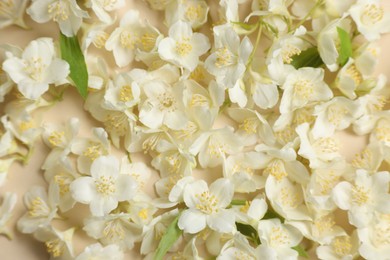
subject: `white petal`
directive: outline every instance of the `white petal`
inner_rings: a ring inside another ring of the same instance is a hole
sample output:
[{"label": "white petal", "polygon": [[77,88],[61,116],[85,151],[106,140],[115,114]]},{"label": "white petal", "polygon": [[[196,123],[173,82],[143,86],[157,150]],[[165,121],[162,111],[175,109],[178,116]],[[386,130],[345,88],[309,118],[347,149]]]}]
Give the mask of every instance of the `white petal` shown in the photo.
[{"label": "white petal", "polygon": [[194,234],[202,230],[206,227],[206,216],[202,214],[196,210],[188,209],[183,212],[180,217],[178,223],[179,228],[183,230],[187,233]]},{"label": "white petal", "polygon": [[89,177],[80,177],[72,182],[70,185],[70,190],[73,198],[77,201],[81,203],[87,204],[91,202],[96,195],[96,189],[95,184],[93,178]]},{"label": "white petal", "polygon": [[215,214],[207,216],[207,225],[212,229],[218,232],[225,233],[229,233],[234,231],[235,227],[235,217],[233,213],[228,211],[229,210],[219,210],[219,212]]}]

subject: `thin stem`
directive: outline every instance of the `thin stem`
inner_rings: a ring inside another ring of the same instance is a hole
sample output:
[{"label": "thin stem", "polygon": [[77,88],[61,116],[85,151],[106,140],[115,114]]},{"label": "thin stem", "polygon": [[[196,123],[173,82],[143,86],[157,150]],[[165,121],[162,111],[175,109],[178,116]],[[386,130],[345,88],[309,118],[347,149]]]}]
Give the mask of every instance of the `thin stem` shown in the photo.
[{"label": "thin stem", "polygon": [[311,17],[318,7],[322,6],[325,2],[324,0],[319,0],[310,10],[303,19],[301,19],[299,23],[292,28],[289,32],[294,31],[302,25],[307,21],[309,17]]},{"label": "thin stem", "polygon": [[262,29],[263,25],[261,20],[259,20],[258,25],[259,28],[255,43],[254,48],[248,59],[248,61],[246,67],[247,69],[250,68],[251,65],[259,44],[262,32]]}]

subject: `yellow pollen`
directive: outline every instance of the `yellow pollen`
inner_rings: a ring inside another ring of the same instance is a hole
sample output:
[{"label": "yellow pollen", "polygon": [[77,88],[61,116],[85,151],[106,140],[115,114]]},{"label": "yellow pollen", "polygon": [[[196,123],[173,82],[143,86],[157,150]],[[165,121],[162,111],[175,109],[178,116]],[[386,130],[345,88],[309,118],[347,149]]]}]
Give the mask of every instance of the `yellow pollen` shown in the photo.
[{"label": "yellow pollen", "polygon": [[337,183],[339,182],[340,177],[335,174],[333,170],[332,169],[329,173],[317,176],[317,181],[320,186],[320,190],[319,191],[321,195],[325,195],[329,194]]},{"label": "yellow pollen", "polygon": [[146,220],[148,217],[148,209],[144,208],[146,209],[141,209],[138,214],[138,215],[142,220]]},{"label": "yellow pollen", "polygon": [[191,52],[193,48],[188,38],[185,38],[180,41],[176,43],[176,52],[177,52],[179,56],[186,56]]},{"label": "yellow pollen", "polygon": [[57,146],[61,145],[63,142],[63,138],[65,134],[63,131],[57,132],[58,131],[53,131],[48,138],[48,140],[51,145],[56,147]]},{"label": "yellow pollen", "polygon": [[143,150],[145,154],[149,152],[149,151],[153,151],[157,148],[156,147],[160,141],[162,137],[161,134],[153,134],[144,141],[142,145]]},{"label": "yellow pollen", "polygon": [[315,121],[315,117],[314,117],[309,109],[301,109],[297,110],[294,116],[293,124],[299,125],[305,123],[311,123]]},{"label": "yellow pollen", "polygon": [[293,45],[289,44],[288,44],[282,49],[281,53],[282,57],[284,63],[289,64],[292,62],[292,57],[301,53],[301,50],[297,47]]},{"label": "yellow pollen", "polygon": [[166,161],[168,162],[169,166],[169,171],[174,174],[179,173],[181,166],[181,164],[182,162],[178,152],[174,154],[166,157]]},{"label": "yellow pollen", "polygon": [[187,125],[185,129],[179,130],[175,132],[177,137],[177,138],[182,139],[188,139],[192,138],[198,129],[197,125],[194,123],[190,121]]},{"label": "yellow pollen", "polygon": [[185,13],[185,17],[186,17],[188,21],[194,21],[202,18],[204,12],[204,8],[199,4],[195,6],[189,6],[186,11]]},{"label": "yellow pollen", "polygon": [[189,107],[207,107],[209,106],[209,102],[207,98],[204,96],[200,94],[194,94],[192,97],[192,98],[189,105],[191,106]]},{"label": "yellow pollen", "polygon": [[242,260],[254,260],[256,259],[247,253],[241,250],[237,250],[235,251],[234,252],[234,256],[235,258],[233,259]]},{"label": "yellow pollen", "polygon": [[133,100],[134,98],[131,87],[129,85],[125,85],[121,87],[119,94],[119,100],[122,102],[127,102]]},{"label": "yellow pollen", "polygon": [[220,158],[222,153],[226,152],[226,145],[224,144],[218,144],[220,143],[213,144],[210,140],[209,146],[208,144],[208,149],[209,155],[213,157]]},{"label": "yellow pollen", "polygon": [[342,236],[334,238],[331,245],[332,247],[334,252],[339,256],[344,256],[348,255],[351,251],[352,247],[352,245],[350,237],[346,236]]},{"label": "yellow pollen", "polygon": [[316,140],[313,144],[318,151],[322,153],[334,153],[339,151],[339,147],[337,143],[333,138],[329,137],[325,138],[320,138]]},{"label": "yellow pollen", "polygon": [[280,131],[275,132],[275,136],[279,143],[286,144],[290,142],[294,139],[296,135],[295,128],[294,128],[290,125],[289,124],[286,128]]},{"label": "yellow pollen", "polygon": [[254,118],[247,118],[240,124],[239,125],[239,129],[244,131],[248,134],[253,134],[257,133],[258,119]]},{"label": "yellow pollen", "polygon": [[21,132],[24,132],[33,128],[34,126],[34,121],[32,120],[28,120],[30,121],[24,121],[19,124],[19,128]]},{"label": "yellow pollen", "polygon": [[166,195],[170,195],[169,194],[172,189],[177,183],[179,180],[183,178],[183,175],[181,174],[173,174],[168,177],[167,176],[167,181],[164,185],[164,186],[166,190]]},{"label": "yellow pollen", "polygon": [[64,21],[68,19],[69,17],[69,7],[66,1],[60,0],[57,1],[52,3],[48,5],[48,12],[51,17],[53,21],[57,22],[60,21]]},{"label": "yellow pollen", "polygon": [[356,64],[352,64],[345,71],[348,76],[354,81],[355,85],[360,85],[363,81],[363,77],[361,73],[359,71],[355,65]]},{"label": "yellow pollen", "polygon": [[196,204],[195,208],[206,214],[210,215],[219,211],[218,207],[218,199],[214,196],[216,195],[211,194],[207,191],[205,191],[203,192],[194,196],[198,199],[198,204]]},{"label": "yellow pollen", "polygon": [[363,24],[368,25],[373,25],[379,22],[383,19],[384,15],[384,11],[383,8],[377,5],[373,4],[367,4],[365,7],[363,12],[361,16],[361,21],[362,19]]},{"label": "yellow pollen", "polygon": [[270,242],[269,242],[271,247],[278,247],[289,243],[289,237],[287,233],[280,227],[272,227],[270,235]]},{"label": "yellow pollen", "polygon": [[357,185],[355,185],[352,189],[352,202],[358,205],[358,206],[362,206],[362,205],[367,203],[369,199],[369,197],[368,190],[361,186]]},{"label": "yellow pollen", "polygon": [[95,184],[97,192],[103,195],[107,196],[112,195],[116,191],[114,178],[110,176],[100,176],[99,178],[95,180]]},{"label": "yellow pollen", "polygon": [[288,174],[285,169],[283,161],[278,159],[275,159],[270,163],[264,171],[264,174],[267,174],[273,176],[277,181],[281,181],[283,179],[288,176]]},{"label": "yellow pollen", "polygon": [[55,239],[47,241],[45,243],[48,254],[49,253],[55,258],[61,256],[64,252],[64,243],[58,239]]},{"label": "yellow pollen", "polygon": [[84,150],[83,155],[87,157],[92,161],[94,160],[102,154],[102,150],[103,148],[101,144],[97,143],[95,143],[91,142],[88,147]]},{"label": "yellow pollen", "polygon": [[138,43],[139,39],[136,35],[133,35],[128,31],[125,30],[121,32],[120,37],[120,43],[123,48],[126,48],[132,50],[134,49],[136,44]]},{"label": "yellow pollen", "polygon": [[176,102],[172,94],[168,93],[169,92],[164,92],[158,96],[159,104],[159,109],[162,111],[167,111],[172,112],[176,110]]},{"label": "yellow pollen", "polygon": [[379,224],[375,225],[373,237],[372,239],[373,245],[379,248],[380,247],[388,247],[390,244],[390,226],[388,222],[387,225],[381,225]]},{"label": "yellow pollen", "polygon": [[54,181],[58,186],[60,191],[60,195],[63,196],[69,192],[69,186],[72,181],[73,180],[66,175],[66,174],[61,173],[54,176]]},{"label": "yellow pollen", "polygon": [[45,217],[49,215],[50,211],[49,207],[48,206],[45,201],[41,200],[43,199],[39,197],[37,197],[31,202],[31,206],[29,208],[28,212],[29,216],[34,217]]},{"label": "yellow pollen", "polygon": [[317,231],[319,236],[325,232],[332,232],[334,225],[336,224],[332,217],[328,216],[324,216],[314,221],[314,225]]},{"label": "yellow pollen", "polygon": [[251,204],[251,202],[247,201],[245,201],[245,206],[244,204],[241,208],[240,206],[240,212],[247,213]]},{"label": "yellow pollen", "polygon": [[254,170],[250,167],[245,166],[241,163],[239,162],[235,164],[232,170],[233,175],[234,174],[239,173],[244,173],[248,175],[253,176],[254,172]]},{"label": "yellow pollen", "polygon": [[292,187],[283,187],[280,192],[280,196],[281,202],[284,206],[292,208],[296,208],[300,203],[301,201],[301,197],[299,193]]},{"label": "yellow pollen", "polygon": [[150,33],[146,33],[141,36],[141,41],[142,49],[147,52],[151,51],[155,46],[156,42],[157,36],[158,35]]},{"label": "yellow pollen", "polygon": [[388,121],[382,120],[380,121],[379,121],[374,131],[375,134],[377,139],[380,141],[385,142],[390,142],[390,124]]},{"label": "yellow pollen", "polygon": [[370,166],[374,158],[373,159],[373,154],[371,150],[367,148],[366,148],[360,153],[355,155],[354,159],[351,162],[352,166],[353,166],[356,168],[370,169]]},{"label": "yellow pollen", "polygon": [[232,55],[232,54],[228,48],[226,47],[221,47],[223,48],[218,48],[216,51],[216,58],[215,65],[220,68],[225,66],[229,66],[235,63],[234,58]]},{"label": "yellow pollen", "polygon": [[340,126],[339,125],[344,118],[349,112],[344,108],[338,105],[333,105],[327,108],[327,118],[329,122],[336,126]]},{"label": "yellow pollen", "polygon": [[106,223],[102,233],[103,233],[103,236],[111,241],[120,241],[124,239],[125,237],[125,232],[120,222],[120,220],[114,220],[106,222]]},{"label": "yellow pollen", "polygon": [[93,45],[94,43],[95,47],[99,48],[99,49],[104,47],[107,40],[109,36],[107,33],[102,31],[103,32],[100,32],[95,36],[93,40]]},{"label": "yellow pollen", "polygon": [[310,99],[314,92],[314,86],[312,82],[308,80],[304,79],[303,79],[296,81],[293,86],[294,88],[294,95],[302,99],[306,99],[306,100]]},{"label": "yellow pollen", "polygon": [[108,114],[104,122],[104,125],[108,132],[113,133],[119,136],[124,136],[128,131],[128,126],[129,128],[128,122],[128,118],[126,114],[121,112],[113,112],[109,114]]},{"label": "yellow pollen", "polygon": [[0,16],[4,16],[13,17],[14,15],[13,8],[14,10],[15,5],[13,0],[4,0],[0,1]]},{"label": "yellow pollen", "polygon": [[369,110],[370,108],[373,112],[377,112],[382,110],[387,103],[388,101],[386,97],[384,96],[375,96],[377,97],[373,98],[372,103],[369,104]]},{"label": "yellow pollen", "polygon": [[42,58],[38,57],[37,58],[33,58],[27,61],[25,61],[25,72],[34,80],[39,82],[43,80],[44,73],[43,72],[45,71],[46,65],[43,63]]}]

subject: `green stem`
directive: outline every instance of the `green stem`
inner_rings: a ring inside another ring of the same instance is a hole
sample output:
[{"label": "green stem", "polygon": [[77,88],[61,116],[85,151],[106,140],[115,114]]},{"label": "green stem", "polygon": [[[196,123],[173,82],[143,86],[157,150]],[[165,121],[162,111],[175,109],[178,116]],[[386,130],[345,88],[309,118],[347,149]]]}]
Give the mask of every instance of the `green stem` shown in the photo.
[{"label": "green stem", "polygon": [[299,23],[292,28],[289,32],[294,31],[302,25],[307,21],[309,17],[311,17],[318,7],[322,6],[325,2],[324,0],[318,0],[317,2],[310,10],[303,19],[301,19]]},{"label": "green stem", "polygon": [[255,43],[254,48],[248,59],[248,61],[246,66],[247,70],[249,69],[253,61],[253,59],[257,50],[260,40],[262,32],[262,29],[263,25],[261,20],[259,20],[258,25],[259,28]]},{"label": "green stem", "polygon": [[243,206],[241,205],[246,205],[246,202],[248,201],[244,200],[233,199],[230,204],[231,206],[235,205],[234,206],[238,205]]}]

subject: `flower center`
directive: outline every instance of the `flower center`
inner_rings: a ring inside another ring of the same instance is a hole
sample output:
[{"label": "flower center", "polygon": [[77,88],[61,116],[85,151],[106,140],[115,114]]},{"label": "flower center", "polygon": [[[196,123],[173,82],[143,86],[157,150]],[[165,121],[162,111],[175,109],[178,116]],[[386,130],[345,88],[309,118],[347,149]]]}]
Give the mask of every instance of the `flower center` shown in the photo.
[{"label": "flower center", "polygon": [[115,186],[115,182],[112,176],[100,176],[99,178],[95,180],[96,189],[100,194],[108,196],[108,195],[112,195],[116,190]]},{"label": "flower center", "polygon": [[235,64],[234,57],[227,47],[221,47],[223,48],[218,48],[216,51],[216,60],[215,65],[220,68],[220,67],[229,66]]},{"label": "flower center", "polygon": [[351,240],[350,237],[346,236],[341,236],[343,237],[337,237],[333,240],[331,246],[332,244],[333,251],[339,256],[343,256],[347,255],[351,252],[352,246]]},{"label": "flower center", "polygon": [[59,239],[54,239],[50,240],[45,242],[45,243],[48,254],[49,253],[55,258],[61,256],[64,252],[64,243]]},{"label": "flower center", "polygon": [[147,208],[143,208],[145,209],[141,209],[138,213],[138,215],[142,220],[146,220],[148,217],[148,210]]},{"label": "flower center", "polygon": [[195,94],[191,96],[193,97],[192,98],[189,105],[191,106],[189,107],[208,107],[209,105],[208,99],[204,96],[199,94]]},{"label": "flower center", "polygon": [[204,213],[209,215],[213,213],[217,213],[218,211],[218,200],[215,196],[215,195],[209,193],[209,191],[205,191],[203,192],[194,196],[199,200],[198,204],[196,204],[196,209],[197,209]]},{"label": "flower center", "polygon": [[151,33],[150,33],[146,33],[142,35],[141,40],[142,49],[147,52],[151,51],[155,46],[157,37],[159,35]]},{"label": "flower center", "polygon": [[317,183],[319,184],[320,188],[319,192],[320,192],[321,195],[327,195],[339,181],[340,177],[335,174],[333,170],[331,170],[331,171],[324,174],[318,175],[317,176]]},{"label": "flower center", "polygon": [[294,86],[294,95],[297,97],[308,100],[313,94],[314,92],[314,86],[312,82],[308,80],[304,79],[302,79],[297,81],[296,81],[293,86]]},{"label": "flower center", "polygon": [[14,15],[13,8],[15,7],[14,2],[13,0],[4,0],[0,1],[0,15],[4,16],[11,17]]},{"label": "flower center", "polygon": [[139,39],[136,35],[132,35],[129,31],[125,30],[121,32],[120,37],[120,43],[123,48],[126,48],[132,50],[136,47],[135,46],[139,40]]},{"label": "flower center", "polygon": [[280,160],[276,159],[271,162],[264,171],[264,174],[267,174],[273,176],[277,181],[281,181],[283,178],[288,176],[288,174],[285,169],[284,166],[283,162]]},{"label": "flower center", "polygon": [[288,44],[282,49],[281,54],[282,58],[284,63],[289,64],[292,62],[292,57],[301,53],[301,50],[297,47],[293,45],[289,44]]},{"label": "flower center", "polygon": [[103,148],[101,144],[97,143],[95,143],[91,142],[89,146],[84,150],[83,155],[87,157],[92,161],[93,161],[97,158],[102,154],[102,150]]},{"label": "flower center", "polygon": [[182,161],[180,157],[179,153],[175,153],[171,155],[166,157],[166,160],[169,165],[169,171],[172,173],[179,173],[179,169],[180,171]]},{"label": "flower center", "polygon": [[25,72],[34,80],[39,82],[42,81],[44,72],[46,67],[41,58],[39,57],[35,58],[33,58],[27,61],[26,60]]},{"label": "flower center", "polygon": [[56,147],[64,143],[63,139],[65,134],[62,130],[61,132],[53,131],[48,138],[48,140],[51,145]]},{"label": "flower center", "polygon": [[120,241],[124,239],[125,237],[125,231],[122,226],[117,219],[112,221],[108,221],[105,226],[103,230],[103,234],[105,238],[109,239],[111,241]]},{"label": "flower center", "polygon": [[379,140],[383,142],[390,142],[390,123],[386,120],[381,120],[377,125],[377,126],[374,131],[377,138]]},{"label": "flower center", "polygon": [[61,197],[68,193],[70,189],[69,188],[70,183],[72,182],[72,178],[63,173],[61,173],[54,176],[54,182],[58,185]]},{"label": "flower center", "polygon": [[322,153],[333,153],[338,152],[339,148],[339,147],[337,143],[333,138],[329,137],[325,138],[320,138],[315,141],[313,145],[316,149],[318,151]]},{"label": "flower center", "polygon": [[49,207],[48,206],[45,201],[41,200],[43,199],[39,197],[36,197],[31,203],[31,205],[28,212],[30,217],[45,217],[49,215],[50,211]]},{"label": "flower center", "polygon": [[239,129],[245,131],[247,135],[248,134],[253,134],[257,132],[258,120],[255,118],[247,118],[240,124],[239,125]]},{"label": "flower center", "polygon": [[153,134],[145,140],[142,145],[142,148],[145,154],[149,152],[150,151],[154,151],[156,147],[160,141],[162,137],[161,134]]},{"label": "flower center", "polygon": [[34,122],[33,120],[29,120],[27,121],[23,121],[19,124],[19,128],[21,132],[24,132],[33,128],[34,126]]},{"label": "flower center", "polygon": [[315,219],[314,225],[317,231],[319,236],[325,232],[332,232],[335,222],[330,216],[324,216],[320,218],[316,220]]},{"label": "flower center", "polygon": [[287,187],[283,187],[280,192],[280,197],[282,205],[290,208],[295,208],[300,204],[301,200],[302,199],[300,195],[297,191],[293,186],[289,186]]},{"label": "flower center", "polygon": [[368,190],[363,187],[359,185],[355,185],[352,189],[352,202],[358,205],[358,206],[362,206],[362,205],[367,203],[369,199],[369,197]]},{"label": "flower center", "polygon": [[113,133],[119,136],[124,136],[127,132],[129,126],[128,123],[128,118],[126,114],[124,113],[118,112],[114,112],[107,115],[104,122],[104,126],[105,126],[108,132]]},{"label": "flower center", "polygon": [[51,17],[53,21],[57,22],[60,21],[64,21],[68,19],[69,17],[69,7],[66,1],[59,0],[57,1],[52,3],[48,5],[48,12]]},{"label": "flower center", "polygon": [[367,5],[366,5],[363,12],[361,16],[362,23],[366,25],[373,25],[379,22],[383,19],[384,13],[384,12],[383,8],[374,4],[369,4]]},{"label": "flower center", "polygon": [[289,240],[289,237],[287,233],[280,227],[272,227],[270,237],[270,246],[273,247],[277,247],[282,246],[288,244]]},{"label": "flower center", "polygon": [[188,139],[192,138],[198,129],[197,125],[194,123],[190,121],[189,121],[185,129],[179,130],[175,132],[176,136],[180,139]]},{"label": "flower center", "polygon": [[134,99],[134,98],[131,87],[129,85],[125,85],[121,87],[119,94],[119,100],[122,102],[127,102]]},{"label": "flower center", "polygon": [[107,40],[109,36],[107,33],[102,31],[103,32],[99,32],[93,39],[93,43],[95,46],[95,47],[99,48],[99,49],[104,47]]},{"label": "flower center", "polygon": [[176,102],[172,94],[167,92],[164,92],[158,96],[159,104],[159,109],[162,111],[167,111],[172,112],[176,110],[176,105],[175,107]]},{"label": "flower center", "polygon": [[357,68],[355,64],[351,64],[346,70],[346,73],[354,82],[357,86],[361,84],[363,80],[363,76],[362,75]]},{"label": "flower center", "polygon": [[253,176],[254,172],[254,170],[252,168],[245,166],[241,163],[236,163],[233,168],[232,172],[234,173],[232,174],[241,173],[246,173],[248,175]]},{"label": "flower center", "polygon": [[204,12],[204,8],[199,4],[195,6],[192,5],[187,8],[185,13],[185,17],[186,17],[188,21],[194,21],[199,19],[202,18]]},{"label": "flower center", "polygon": [[338,105],[334,105],[327,108],[327,118],[329,122],[336,126],[340,126],[339,125],[344,117],[344,116],[348,114],[348,110]]},{"label": "flower center", "polygon": [[191,52],[193,47],[192,46],[190,43],[188,38],[185,38],[180,41],[176,43],[176,52],[177,52],[179,56],[186,56]]},{"label": "flower center", "polygon": [[368,105],[370,110],[374,111],[372,112],[377,112],[382,110],[387,103],[388,101],[386,97],[381,95],[380,96],[376,96],[372,97],[371,101]]}]

